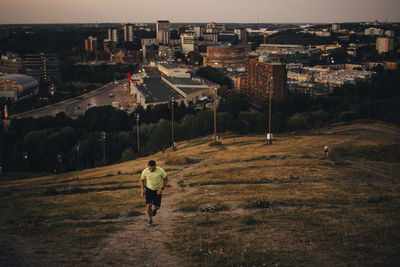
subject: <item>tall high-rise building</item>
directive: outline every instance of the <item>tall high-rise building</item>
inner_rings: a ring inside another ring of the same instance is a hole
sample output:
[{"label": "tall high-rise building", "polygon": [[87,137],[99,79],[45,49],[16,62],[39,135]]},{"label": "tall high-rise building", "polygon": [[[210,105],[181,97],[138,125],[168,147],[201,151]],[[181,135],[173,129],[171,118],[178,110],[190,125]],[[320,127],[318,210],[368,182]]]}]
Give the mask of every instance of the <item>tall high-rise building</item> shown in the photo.
[{"label": "tall high-rise building", "polygon": [[246,70],[245,77],[246,93],[249,98],[254,102],[260,105],[264,104],[268,99],[268,90],[273,90],[272,99],[277,101],[281,101],[285,98],[286,92],[287,72],[285,64],[277,63],[261,62],[253,58],[246,57]]},{"label": "tall high-rise building", "polygon": [[112,39],[110,39],[114,42],[118,43],[119,39],[118,34],[118,29],[113,29],[112,32]]},{"label": "tall high-rise building", "polygon": [[376,50],[377,50],[379,54],[389,52],[393,50],[394,48],[394,42],[393,38],[383,37],[378,37],[376,40]]},{"label": "tall high-rise building", "polygon": [[246,29],[244,28],[236,28],[238,29],[234,29],[234,33],[237,34],[238,38],[239,41],[242,42],[246,43],[247,42]]},{"label": "tall high-rise building", "polygon": [[97,38],[90,36],[86,39],[85,40],[85,51],[90,52],[96,53],[97,51]]},{"label": "tall high-rise building", "polygon": [[156,22],[156,35],[157,41],[161,44],[169,44],[170,40],[171,33],[170,30],[170,21],[160,20]]},{"label": "tall high-rise building", "polygon": [[133,42],[134,26],[133,24],[125,24],[123,25],[124,33],[124,41],[127,42]]},{"label": "tall high-rise building", "polygon": [[116,29],[108,28],[108,40],[113,42],[118,43],[118,29]]},{"label": "tall high-rise building", "polygon": [[194,26],[193,28],[195,35],[196,38],[198,38],[202,37],[203,32],[204,34],[205,28],[202,26]]}]

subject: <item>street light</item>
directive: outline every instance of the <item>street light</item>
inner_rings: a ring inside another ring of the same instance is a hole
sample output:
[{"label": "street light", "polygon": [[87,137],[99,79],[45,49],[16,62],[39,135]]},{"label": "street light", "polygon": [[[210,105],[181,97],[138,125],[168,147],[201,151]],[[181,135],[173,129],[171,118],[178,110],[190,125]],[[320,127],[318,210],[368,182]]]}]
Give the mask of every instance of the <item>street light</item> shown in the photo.
[{"label": "street light", "polygon": [[106,161],[106,133],[105,131],[101,131],[100,134],[100,141],[103,142],[103,148],[104,164]]},{"label": "street light", "polygon": [[172,97],[171,102],[171,122],[172,122],[171,126],[172,136],[171,134],[172,140],[172,146],[174,152],[176,150],[174,138],[174,103],[175,99],[176,98]]},{"label": "street light", "polygon": [[267,86],[267,92],[269,100],[269,113],[268,126],[268,130],[267,139],[269,140],[269,144],[272,144],[272,140],[271,125],[271,107],[273,91],[273,77],[269,77],[268,79]]},{"label": "street light", "polygon": [[139,154],[140,151],[139,136],[139,116],[141,115],[137,114],[136,114],[137,130],[137,150]]},{"label": "street light", "polygon": [[25,171],[27,171],[27,167],[28,153],[27,152],[23,152],[23,157],[24,161]]}]

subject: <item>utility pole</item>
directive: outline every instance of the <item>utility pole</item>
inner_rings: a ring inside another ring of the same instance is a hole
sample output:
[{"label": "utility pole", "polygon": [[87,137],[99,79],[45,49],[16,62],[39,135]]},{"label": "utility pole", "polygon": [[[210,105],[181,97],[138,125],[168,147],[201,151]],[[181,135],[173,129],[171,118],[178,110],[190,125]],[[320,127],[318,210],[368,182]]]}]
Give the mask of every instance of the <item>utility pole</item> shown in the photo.
[{"label": "utility pole", "polygon": [[172,134],[172,146],[174,152],[176,150],[175,146],[174,135],[174,103],[175,99],[176,98],[172,97],[171,102],[171,106],[172,118],[171,122],[172,122],[171,126]]},{"label": "utility pole", "polygon": [[369,122],[370,119],[370,110],[371,94],[371,90],[372,78],[371,76],[371,80],[369,82],[369,86],[368,101],[368,116],[367,118]]},{"label": "utility pole", "polygon": [[104,163],[106,163],[106,133],[105,131],[101,131],[100,134],[100,141],[103,142],[103,149]]},{"label": "utility pole", "polygon": [[137,130],[137,150],[139,154],[140,151],[139,136],[139,116],[141,115],[137,114],[136,114]]},{"label": "utility pole", "polygon": [[216,127],[216,106],[217,92],[218,88],[216,87],[213,88],[214,94],[214,106],[213,104],[214,108],[214,143],[218,142],[217,141],[217,137],[216,132],[217,132]]},{"label": "utility pole", "polygon": [[77,168],[79,171],[80,165],[80,146],[78,143],[77,148]]},{"label": "utility pole", "polygon": [[62,162],[62,157],[60,153],[59,155],[58,153],[57,158],[59,165],[59,171],[61,174]]},{"label": "utility pole", "polygon": [[269,113],[268,126],[268,130],[267,139],[269,140],[269,144],[272,144],[272,140],[271,125],[271,113],[272,111],[271,106],[272,102],[273,86],[273,77],[270,77],[268,80],[267,87],[267,91],[269,98]]}]

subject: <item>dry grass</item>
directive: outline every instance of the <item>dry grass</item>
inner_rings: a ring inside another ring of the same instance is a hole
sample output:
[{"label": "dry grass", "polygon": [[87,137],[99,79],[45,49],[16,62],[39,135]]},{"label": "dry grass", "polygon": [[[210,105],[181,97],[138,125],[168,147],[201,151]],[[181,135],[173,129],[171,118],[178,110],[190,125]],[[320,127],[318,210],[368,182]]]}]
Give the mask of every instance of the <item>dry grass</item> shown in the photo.
[{"label": "dry grass", "polygon": [[[399,143],[399,137],[370,130],[353,130],[330,134],[278,137],[272,145],[267,145],[265,138],[260,136],[242,137],[232,135],[223,137],[221,146],[209,146],[210,139],[200,139],[179,143],[176,151],[105,167],[65,174],[0,182],[1,242],[0,262],[9,265],[39,264],[44,258],[49,263],[57,264],[50,254],[83,253],[89,249],[98,246],[99,241],[136,220],[136,216],[143,212],[143,200],[139,195],[139,176],[149,159],[153,159],[168,172],[170,179],[179,179],[179,187],[167,191],[167,197],[184,188],[195,189],[189,198],[178,200],[175,204],[175,211],[184,211],[187,216],[179,217],[174,228],[174,238],[165,244],[195,266],[346,265],[395,265],[399,260],[400,242],[400,216],[399,163],[366,160],[351,156],[344,158],[337,156],[328,161],[323,159],[322,147],[327,143],[331,150],[349,145],[382,147],[392,143]],[[67,263],[84,264],[85,260],[83,256]],[[344,160],[352,160],[364,165],[360,168]],[[180,175],[174,175],[191,166],[189,170]]]}]

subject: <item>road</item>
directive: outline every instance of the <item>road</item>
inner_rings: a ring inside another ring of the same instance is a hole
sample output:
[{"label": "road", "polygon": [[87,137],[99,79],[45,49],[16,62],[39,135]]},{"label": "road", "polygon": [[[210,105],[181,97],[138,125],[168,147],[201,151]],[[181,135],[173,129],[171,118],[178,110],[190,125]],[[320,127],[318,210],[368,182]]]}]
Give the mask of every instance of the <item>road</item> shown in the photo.
[{"label": "road", "polygon": [[122,109],[129,113],[135,109],[136,105],[134,98],[129,93],[128,82],[126,79],[121,81],[117,81],[117,84],[112,82],[86,94],[70,99],[58,103],[22,113],[12,115],[11,118],[22,118],[31,117],[36,118],[46,116],[54,116],[60,112],[65,112],[68,117],[72,118],[76,118],[90,108],[97,106],[101,106],[112,105],[113,102],[118,102],[118,108]]}]

